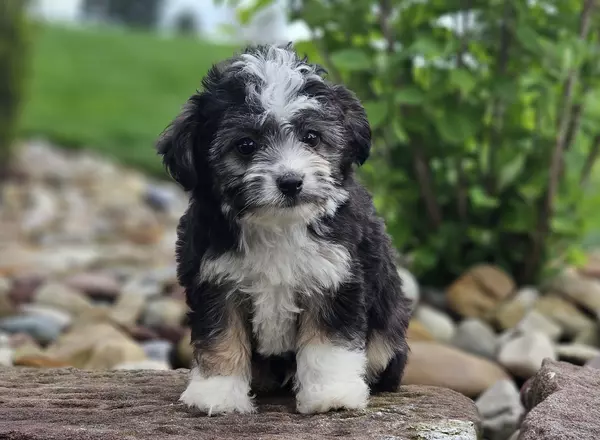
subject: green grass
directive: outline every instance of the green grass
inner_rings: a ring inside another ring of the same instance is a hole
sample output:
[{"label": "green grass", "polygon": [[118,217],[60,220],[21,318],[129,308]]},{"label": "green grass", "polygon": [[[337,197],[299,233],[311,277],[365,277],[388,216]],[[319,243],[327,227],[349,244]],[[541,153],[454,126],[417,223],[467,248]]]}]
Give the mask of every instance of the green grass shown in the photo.
[{"label": "green grass", "polygon": [[41,136],[66,147],[89,148],[128,164],[158,175],[163,174],[162,166],[154,150],[154,144],[158,135],[177,113],[185,101],[200,85],[201,78],[214,62],[231,55],[237,48],[216,45],[190,38],[165,38],[147,33],[106,29],[77,30],[54,27],[40,27],[36,32],[32,70],[23,112],[20,130],[22,136]]}]

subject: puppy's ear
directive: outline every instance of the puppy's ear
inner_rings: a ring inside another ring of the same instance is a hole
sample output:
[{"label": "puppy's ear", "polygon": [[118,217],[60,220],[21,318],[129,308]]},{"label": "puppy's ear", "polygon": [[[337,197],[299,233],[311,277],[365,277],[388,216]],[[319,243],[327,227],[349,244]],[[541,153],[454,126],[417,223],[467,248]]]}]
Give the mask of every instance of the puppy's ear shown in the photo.
[{"label": "puppy's ear", "polygon": [[169,125],[161,134],[157,142],[156,147],[158,154],[162,156],[163,163],[167,171],[175,181],[181,185],[185,191],[189,191],[195,187],[197,182],[196,170],[194,168],[194,141],[201,122],[194,102],[190,100],[185,105],[181,112]]},{"label": "puppy's ear", "polygon": [[371,128],[365,110],[360,101],[355,94],[342,85],[335,85],[334,91],[341,105],[342,111],[344,115],[344,123],[350,139],[350,146],[352,150],[353,160],[356,164],[361,165],[367,160],[370,154],[371,144]]}]

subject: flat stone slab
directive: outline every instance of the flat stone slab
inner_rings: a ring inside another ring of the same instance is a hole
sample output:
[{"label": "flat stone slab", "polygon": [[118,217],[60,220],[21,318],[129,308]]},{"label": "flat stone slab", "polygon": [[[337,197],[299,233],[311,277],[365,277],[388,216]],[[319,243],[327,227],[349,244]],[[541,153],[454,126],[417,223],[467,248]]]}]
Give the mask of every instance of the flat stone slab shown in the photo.
[{"label": "flat stone slab", "polygon": [[296,413],[292,396],[260,398],[258,413],[250,415],[231,415],[207,417],[190,410],[177,401],[187,382],[187,370],[165,371],[142,370],[106,371],[88,371],[69,368],[60,369],[0,368],[0,438],[6,440],[112,440],[165,439],[172,440],[209,439],[314,440],[318,439],[375,440],[477,440],[480,431],[478,413],[472,401],[459,393],[446,389],[427,386],[402,386],[400,392],[372,397],[368,410],[358,412],[338,412],[309,416]]},{"label": "flat stone slab", "polygon": [[529,411],[522,424],[518,440],[600,440],[600,370],[578,366],[563,362],[545,360],[542,367],[525,387],[522,396],[523,403]]}]

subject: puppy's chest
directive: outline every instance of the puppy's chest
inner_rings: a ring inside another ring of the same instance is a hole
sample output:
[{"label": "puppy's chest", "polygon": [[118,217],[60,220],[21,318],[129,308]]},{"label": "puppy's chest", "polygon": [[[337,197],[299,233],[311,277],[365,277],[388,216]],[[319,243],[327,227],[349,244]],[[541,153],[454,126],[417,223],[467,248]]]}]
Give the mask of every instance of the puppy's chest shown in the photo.
[{"label": "puppy's chest", "polygon": [[298,302],[300,296],[309,297],[326,294],[343,283],[349,274],[350,256],[346,249],[342,246],[312,238],[304,231],[291,230],[276,234],[264,234],[247,237],[245,252],[226,254],[204,266],[204,273],[212,272],[213,276],[222,277],[234,283],[237,291],[233,293],[247,296],[252,306],[252,328],[261,354],[268,355],[278,354],[295,349],[297,316],[301,312]]}]

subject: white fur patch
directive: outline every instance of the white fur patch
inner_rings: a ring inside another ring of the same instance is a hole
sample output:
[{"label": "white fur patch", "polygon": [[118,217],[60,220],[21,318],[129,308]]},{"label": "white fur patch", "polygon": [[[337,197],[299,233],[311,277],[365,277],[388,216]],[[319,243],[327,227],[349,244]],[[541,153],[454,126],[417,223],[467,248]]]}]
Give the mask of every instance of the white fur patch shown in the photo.
[{"label": "white fur patch", "polygon": [[260,79],[262,84],[258,87],[254,84],[249,84],[247,91],[249,97],[260,102],[267,114],[271,114],[282,120],[289,120],[293,115],[302,110],[312,108],[318,108],[319,104],[316,99],[298,94],[308,77],[322,81],[321,77],[315,73],[314,67],[304,64],[297,63],[295,54],[288,50],[273,46],[264,54],[245,54],[241,55],[242,60],[233,65],[242,66],[244,71]]},{"label": "white fur patch", "polygon": [[215,376],[207,378],[202,377],[197,368],[193,368],[190,373],[190,380],[186,389],[181,395],[179,400],[190,407],[195,407],[208,414],[208,416],[235,412],[244,414],[256,411],[249,395],[250,389],[249,381],[242,377],[238,376]]},{"label": "white fur patch", "polygon": [[369,389],[364,378],[367,361],[365,351],[353,351],[331,344],[321,344],[302,347],[297,354],[297,374],[296,379],[297,395],[297,410],[301,413],[309,414],[326,412],[335,409],[364,409],[368,403]]},{"label": "white fur patch", "polygon": [[229,281],[237,285],[237,291],[250,295],[254,308],[253,330],[258,340],[258,351],[265,355],[277,354],[295,349],[296,329],[296,322],[299,311],[296,295],[310,296],[337,287],[349,277],[350,255],[343,246],[324,242],[309,236],[306,225],[295,223],[260,225],[253,223],[243,223],[243,228],[240,253],[226,253],[214,259],[206,259],[200,269],[201,278],[215,282]]}]

